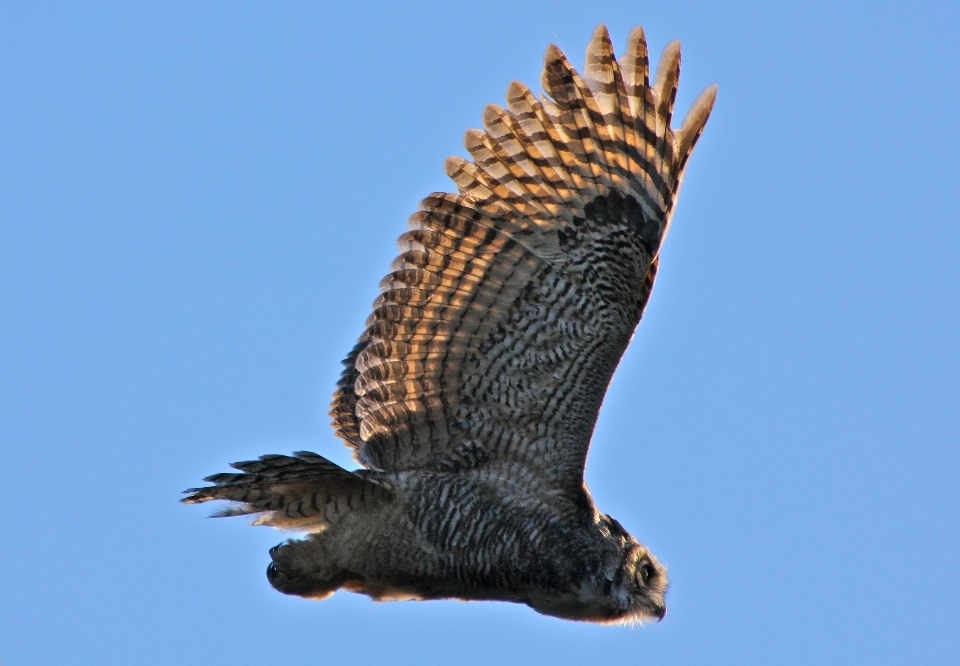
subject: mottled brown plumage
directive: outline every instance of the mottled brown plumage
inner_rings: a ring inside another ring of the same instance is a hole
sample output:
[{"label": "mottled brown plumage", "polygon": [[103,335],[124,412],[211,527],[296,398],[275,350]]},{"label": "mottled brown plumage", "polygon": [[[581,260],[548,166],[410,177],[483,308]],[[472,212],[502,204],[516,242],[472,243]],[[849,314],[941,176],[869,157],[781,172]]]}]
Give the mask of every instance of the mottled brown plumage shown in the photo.
[{"label": "mottled brown plumage", "polygon": [[464,141],[473,161],[450,157],[445,165],[460,194],[434,194],[424,200],[399,242],[402,251],[385,280],[360,340],[349,355],[331,407],[332,424],[364,468],[351,473],[310,452],[232,465],[241,473],[209,476],[212,486],[192,490],[184,502],[227,500],[236,503],[219,515],[257,514],[256,523],[311,532],[305,540],[292,540],[273,549],[268,579],[281,592],[322,599],[341,587],[382,599],[489,599],[522,602],[543,613],[576,620],[611,622],[664,617],[666,570],[614,520],[597,510],[582,480],[586,454],[604,393],[648,301],[687,159],[708,118],[717,90],[712,85],[695,101],[680,130],[670,130],[679,71],[679,43],[666,47],[653,86],[649,85],[647,48],[641,28],[632,31],[623,64],[616,61],[604,26],[593,33],[582,78],[555,46],[547,48],[542,83],[548,97],[537,98],[520,82],[509,85],[506,109],[490,104],[483,113],[485,130],[469,130]]}]

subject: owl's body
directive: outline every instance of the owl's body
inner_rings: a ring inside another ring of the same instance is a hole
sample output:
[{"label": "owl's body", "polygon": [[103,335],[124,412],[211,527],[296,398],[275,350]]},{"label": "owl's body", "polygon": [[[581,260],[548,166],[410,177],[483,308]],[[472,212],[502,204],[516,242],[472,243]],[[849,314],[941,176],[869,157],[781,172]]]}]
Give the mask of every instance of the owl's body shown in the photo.
[{"label": "owl's body", "polygon": [[701,94],[678,132],[669,129],[680,63],[678,43],[667,46],[653,87],[648,83],[646,46],[641,29],[632,32],[622,72],[602,25],[589,46],[583,79],[553,46],[547,51],[543,82],[552,99],[535,97],[522,83],[509,86],[507,110],[491,105],[484,112],[485,131],[469,130],[465,143],[475,161],[450,158],[446,168],[461,194],[435,194],[425,199],[400,242],[401,249],[357,345],[349,355],[331,409],[335,429],[365,469],[349,473],[317,455],[272,456],[233,465],[241,472],[207,477],[215,486],[193,490],[185,501],[229,500],[238,503],[220,515],[259,514],[256,523],[311,532],[307,538],[273,548],[268,580],[281,592],[321,598],[342,587],[381,599],[493,599],[526,603],[544,614],[603,623],[663,617],[666,570],[614,520],[598,512],[582,480],[588,446],[606,389],[649,299],[685,163],[712,109],[715,86]]},{"label": "owl's body", "polygon": [[[464,473],[417,471],[370,476],[390,482],[391,492],[371,493],[369,501],[354,501],[329,527],[305,540],[291,541],[274,549],[267,578],[281,592],[322,599],[341,587],[382,600],[457,598],[471,600],[501,600],[525,603],[543,613],[577,620],[616,621],[632,610],[627,595],[610,593],[632,581],[620,580],[626,559],[639,560],[649,577],[659,576],[654,560],[615,522],[597,513],[585,492],[580,507],[566,513],[522,491],[505,492],[503,484],[475,470]],[[642,608],[644,615],[661,617],[665,609],[657,599]]]}]

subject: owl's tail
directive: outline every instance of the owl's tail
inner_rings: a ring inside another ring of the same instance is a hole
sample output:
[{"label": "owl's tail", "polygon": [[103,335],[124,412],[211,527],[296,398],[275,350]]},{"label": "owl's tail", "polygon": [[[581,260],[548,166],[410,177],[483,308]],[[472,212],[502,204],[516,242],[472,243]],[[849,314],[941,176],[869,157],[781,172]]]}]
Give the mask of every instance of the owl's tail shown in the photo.
[{"label": "owl's tail", "polygon": [[213,500],[224,500],[234,503],[214,513],[212,517],[259,514],[253,524],[271,526],[283,529],[317,531],[334,522],[347,513],[371,501],[385,501],[392,493],[392,486],[388,483],[348,471],[314,453],[302,451],[291,456],[277,455],[264,455],[257,460],[230,464],[241,473],[222,473],[209,476],[203,480],[215,485],[185,490],[188,495],[180,501],[187,504],[201,503]]}]

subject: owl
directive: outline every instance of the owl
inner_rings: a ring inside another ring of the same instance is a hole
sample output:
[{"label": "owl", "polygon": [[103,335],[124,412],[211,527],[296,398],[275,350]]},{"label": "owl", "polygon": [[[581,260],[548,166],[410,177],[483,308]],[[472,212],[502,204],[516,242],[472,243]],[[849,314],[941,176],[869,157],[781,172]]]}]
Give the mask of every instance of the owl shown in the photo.
[{"label": "owl", "polygon": [[540,98],[519,81],[508,85],[506,107],[488,105],[483,112],[484,130],[468,130],[464,144],[472,159],[448,158],[444,166],[459,193],[434,193],[423,200],[399,241],[400,249],[356,345],[347,356],[330,411],[336,435],[343,439],[362,469],[347,471],[313,452],[265,456],[204,479],[212,485],[187,491],[186,503],[226,500],[221,516],[254,515],[254,523],[306,533],[271,549],[267,580],[280,592],[320,600],[343,588],[379,600],[428,599],[495,600],[523,603],[548,616],[597,623],[641,622],[665,617],[666,568],[613,518],[598,511],[583,480],[586,455],[605,391],[650,298],[685,165],[714,105],[716,85],[699,95],[679,129],[670,128],[681,60],[678,41],[666,46],[651,86],[645,35],[639,26],[630,33],[625,57],[617,62],[605,26],[598,27],[589,44],[582,76],[556,46],[546,50]]}]

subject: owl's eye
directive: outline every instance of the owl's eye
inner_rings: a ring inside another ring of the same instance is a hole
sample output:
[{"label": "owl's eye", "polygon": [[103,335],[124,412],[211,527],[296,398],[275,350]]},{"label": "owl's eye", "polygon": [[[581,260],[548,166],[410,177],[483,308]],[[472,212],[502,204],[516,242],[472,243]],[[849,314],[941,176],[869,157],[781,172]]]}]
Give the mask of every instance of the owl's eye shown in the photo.
[{"label": "owl's eye", "polygon": [[651,563],[645,563],[638,568],[636,577],[638,585],[645,586],[648,582],[657,572]]}]

